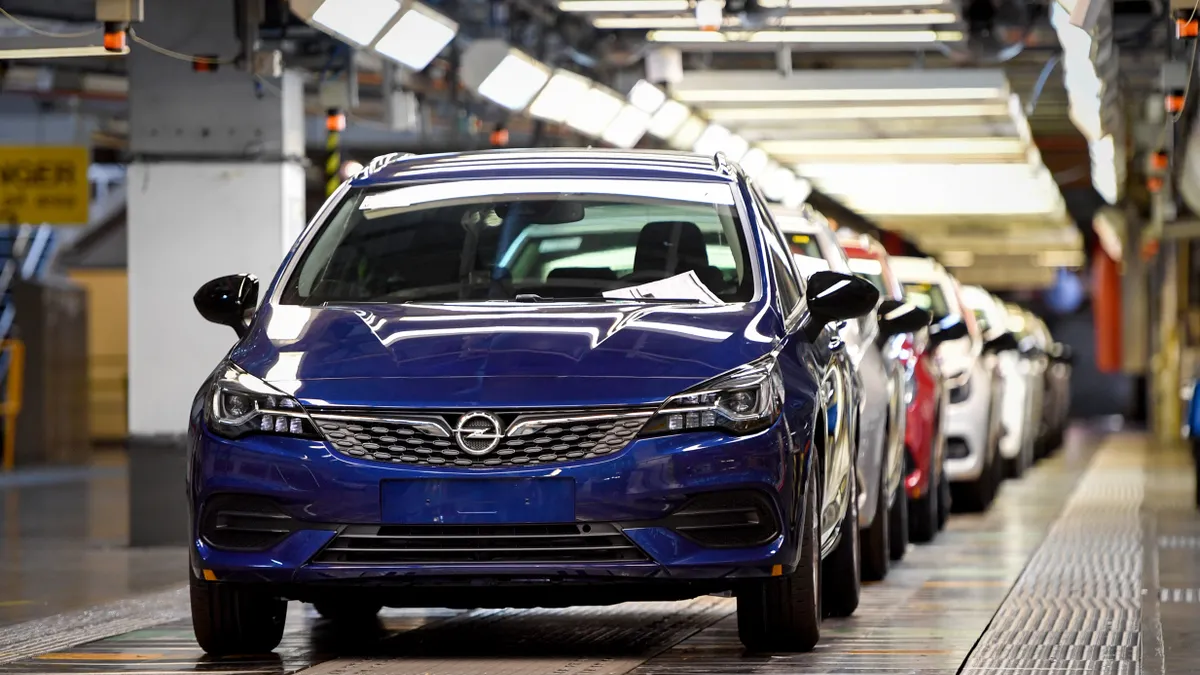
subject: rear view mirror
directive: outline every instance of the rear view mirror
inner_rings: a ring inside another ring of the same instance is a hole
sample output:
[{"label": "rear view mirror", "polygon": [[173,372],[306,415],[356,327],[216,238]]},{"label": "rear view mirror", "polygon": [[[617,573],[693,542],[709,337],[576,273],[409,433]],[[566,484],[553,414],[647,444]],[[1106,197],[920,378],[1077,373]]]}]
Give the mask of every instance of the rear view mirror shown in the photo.
[{"label": "rear view mirror", "polygon": [[240,274],[217,278],[203,285],[193,297],[193,302],[201,316],[211,322],[232,327],[240,339],[246,334],[258,302],[259,282],[254,275]]},{"label": "rear view mirror", "polygon": [[1067,344],[1059,342],[1055,342],[1052,346],[1050,355],[1053,360],[1058,363],[1073,364],[1073,348]]},{"label": "rear view mirror", "polygon": [[932,315],[927,311],[909,303],[896,300],[885,300],[879,307],[879,322],[880,337],[885,339],[897,335],[915,332],[929,325]]},{"label": "rear view mirror", "polygon": [[502,219],[506,219],[511,210],[516,209],[522,220],[529,224],[561,224],[579,222],[585,218],[585,206],[580,202],[575,201],[543,200],[541,201],[520,201],[496,205],[495,212]]},{"label": "rear view mirror", "polygon": [[959,317],[955,316],[951,316],[943,319],[930,326],[929,335],[931,343],[935,346],[951,341],[963,338],[969,336],[969,331],[966,323]]},{"label": "rear view mirror", "polygon": [[823,326],[833,321],[840,321],[860,317],[874,310],[879,301],[879,292],[872,283],[852,275],[829,271],[818,271],[809,276],[806,296],[809,315],[804,331],[811,341],[815,341]]},{"label": "rear view mirror", "polygon": [[1019,349],[1019,344],[1014,334],[1010,332],[1006,332],[984,343],[983,348],[985,352],[996,353],[1007,351],[1013,351]]}]

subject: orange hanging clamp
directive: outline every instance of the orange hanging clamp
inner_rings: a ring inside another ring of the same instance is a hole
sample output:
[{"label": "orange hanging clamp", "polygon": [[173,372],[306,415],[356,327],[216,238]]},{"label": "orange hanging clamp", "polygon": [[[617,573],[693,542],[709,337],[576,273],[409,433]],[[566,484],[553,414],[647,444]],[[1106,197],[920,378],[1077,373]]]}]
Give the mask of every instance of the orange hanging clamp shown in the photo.
[{"label": "orange hanging clamp", "polygon": [[1147,189],[1152,193],[1158,194],[1162,190],[1164,183],[1163,179],[1159,177],[1151,177],[1147,179]]},{"label": "orange hanging clamp", "polygon": [[1182,91],[1172,91],[1166,95],[1164,100],[1166,112],[1173,114],[1179,113],[1183,110],[1185,102],[1185,98]]},{"label": "orange hanging clamp", "polygon": [[1159,151],[1151,154],[1149,160],[1149,170],[1162,172],[1169,169],[1169,155],[1165,152]]},{"label": "orange hanging clamp", "polygon": [[335,110],[328,113],[326,119],[326,130],[332,132],[341,132],[345,130],[346,126],[346,118],[345,114]]},{"label": "orange hanging clamp", "polygon": [[103,27],[104,32],[103,37],[103,47],[107,52],[121,53],[125,52],[127,48],[127,38],[128,24],[119,22],[104,22]]},{"label": "orange hanging clamp", "polygon": [[1175,34],[1177,39],[1183,39],[1196,38],[1200,33],[1200,22],[1193,17],[1187,18],[1181,16],[1176,19],[1175,24]]}]

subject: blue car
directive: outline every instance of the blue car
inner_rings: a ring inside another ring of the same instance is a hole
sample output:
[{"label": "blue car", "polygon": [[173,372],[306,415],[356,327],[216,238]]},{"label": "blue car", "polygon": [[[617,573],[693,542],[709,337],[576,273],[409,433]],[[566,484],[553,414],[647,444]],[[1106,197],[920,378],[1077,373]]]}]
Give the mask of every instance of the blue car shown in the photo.
[{"label": "blue car", "polygon": [[[877,309],[878,293],[869,282],[829,271],[802,279],[757,187],[725,158],[653,152],[528,150],[379,158],[333,194],[286,257],[261,300],[253,275],[226,276],[202,286],[193,300],[205,319],[232,327],[239,339],[198,392],[190,417],[191,599],[195,635],[204,650],[218,655],[272,650],[281,640],[287,600],[307,602],[335,622],[371,618],[383,606],[468,608],[552,606],[683,599],[716,592],[736,593],[741,637],[754,649],[808,650],[817,642],[822,614],[852,612],[858,601],[857,518],[851,435],[838,411],[857,408],[839,384],[850,379],[838,323]],[[892,311],[880,330],[905,332],[925,318]]]}]

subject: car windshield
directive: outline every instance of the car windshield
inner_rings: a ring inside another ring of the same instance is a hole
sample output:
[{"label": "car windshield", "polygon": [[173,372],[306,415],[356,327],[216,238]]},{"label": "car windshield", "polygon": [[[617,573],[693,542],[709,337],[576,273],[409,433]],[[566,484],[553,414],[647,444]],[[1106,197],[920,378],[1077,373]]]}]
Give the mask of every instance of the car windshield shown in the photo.
[{"label": "car windshield", "polygon": [[819,246],[814,236],[808,234],[794,233],[787,236],[792,253],[796,255],[803,255],[815,258],[822,258],[823,256]]},{"label": "car windshield", "polygon": [[646,300],[719,303],[751,300],[755,286],[742,226],[729,184],[681,181],[541,180],[468,180],[359,192],[348,197],[310,243],[281,292],[281,303],[290,304],[441,302],[503,300],[540,301],[567,300]]},{"label": "car windshield", "polygon": [[905,283],[904,288],[907,300],[922,309],[930,311],[935,320],[940,320],[949,315],[949,306],[940,287],[934,284],[923,283]]},{"label": "car windshield", "polygon": [[884,280],[882,265],[876,260],[860,258],[851,258],[849,262],[850,268],[856,275],[869,281],[873,285],[886,297],[891,297],[891,290],[887,288]]}]

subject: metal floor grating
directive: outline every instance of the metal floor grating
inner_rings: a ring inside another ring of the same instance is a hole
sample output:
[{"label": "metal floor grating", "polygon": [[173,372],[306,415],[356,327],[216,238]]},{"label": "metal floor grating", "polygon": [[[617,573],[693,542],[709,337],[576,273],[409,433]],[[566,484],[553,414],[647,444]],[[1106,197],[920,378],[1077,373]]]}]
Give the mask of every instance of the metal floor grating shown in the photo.
[{"label": "metal floor grating", "polygon": [[1129,674],[1141,673],[1144,536],[1141,510],[1145,494],[1146,452],[1140,439],[1115,435],[1104,444],[1042,545],[1032,558],[960,671],[964,675],[999,673],[1046,674]]}]

